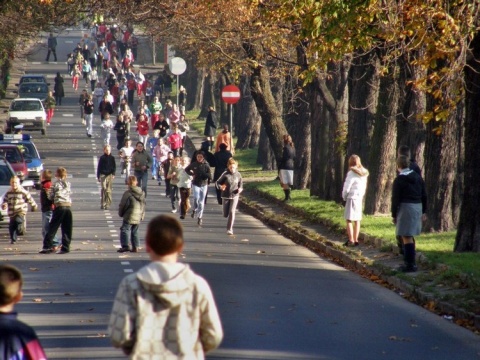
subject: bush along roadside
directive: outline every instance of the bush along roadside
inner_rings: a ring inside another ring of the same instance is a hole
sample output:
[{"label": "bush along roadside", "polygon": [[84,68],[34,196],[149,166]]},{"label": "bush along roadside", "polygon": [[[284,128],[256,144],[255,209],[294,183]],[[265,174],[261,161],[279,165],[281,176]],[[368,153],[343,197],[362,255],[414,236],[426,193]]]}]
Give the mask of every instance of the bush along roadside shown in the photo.
[{"label": "bush along roadside", "polygon": [[313,216],[303,209],[295,206],[295,201],[285,203],[278,197],[261,190],[254,184],[246,184],[246,189],[242,194],[239,207],[242,211],[253,216],[293,241],[338,264],[396,292],[403,297],[422,306],[446,319],[480,334],[480,295],[480,285],[471,275],[457,273],[445,265],[431,260],[422,254],[418,254],[419,271],[415,273],[405,274],[395,270],[402,260],[393,242],[361,232],[360,239],[363,246],[352,248],[343,247],[345,229],[343,225],[327,217]]}]

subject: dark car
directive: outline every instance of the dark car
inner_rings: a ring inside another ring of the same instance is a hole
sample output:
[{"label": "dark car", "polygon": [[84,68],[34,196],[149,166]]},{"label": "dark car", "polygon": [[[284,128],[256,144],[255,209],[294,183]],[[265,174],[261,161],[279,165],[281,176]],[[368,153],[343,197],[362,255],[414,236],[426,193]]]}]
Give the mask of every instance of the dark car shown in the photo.
[{"label": "dark car", "polygon": [[20,79],[19,83],[14,85],[18,86],[24,83],[43,83],[47,85],[48,86],[51,84],[49,83],[48,83],[46,78],[44,75],[38,74],[24,74]]},{"label": "dark car", "polygon": [[21,149],[17,145],[13,144],[0,144],[0,156],[6,159],[13,169],[16,175],[22,180],[27,179],[28,175],[28,169],[27,164],[22,154]]},{"label": "dark car", "polygon": [[43,83],[25,82],[19,85],[18,94],[19,98],[36,98],[44,102],[48,96],[49,88],[47,84]]}]

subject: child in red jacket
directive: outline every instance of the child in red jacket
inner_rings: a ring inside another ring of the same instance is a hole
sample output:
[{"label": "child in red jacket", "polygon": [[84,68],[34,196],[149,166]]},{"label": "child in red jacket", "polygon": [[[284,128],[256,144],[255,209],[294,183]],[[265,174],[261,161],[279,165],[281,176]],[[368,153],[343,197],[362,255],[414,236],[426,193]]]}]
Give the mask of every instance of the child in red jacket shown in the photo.
[{"label": "child in red jacket", "polygon": [[146,145],[147,144],[149,128],[148,116],[145,113],[144,109],[142,108],[139,113],[138,113],[136,118],[137,126],[137,130],[139,137],[139,141]]}]

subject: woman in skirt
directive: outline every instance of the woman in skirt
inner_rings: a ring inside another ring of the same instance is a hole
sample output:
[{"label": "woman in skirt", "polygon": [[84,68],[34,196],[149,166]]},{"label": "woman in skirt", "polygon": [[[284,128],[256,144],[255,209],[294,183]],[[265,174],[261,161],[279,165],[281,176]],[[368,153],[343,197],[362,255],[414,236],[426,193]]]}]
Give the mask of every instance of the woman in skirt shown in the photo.
[{"label": "woman in skirt", "polygon": [[396,226],[396,235],[401,236],[404,246],[404,265],[400,266],[399,270],[405,272],[415,272],[417,268],[415,260],[415,247],[414,236],[419,235],[421,231],[422,221],[426,221],[426,210],[427,200],[424,181],[415,171],[409,168],[410,162],[407,156],[399,156],[397,160],[397,166],[399,173],[393,183],[392,200],[392,217],[393,222]]},{"label": "woman in skirt", "polygon": [[362,219],[362,212],[363,198],[366,192],[367,180],[369,174],[368,170],[362,166],[360,157],[354,154],[350,156],[348,163],[349,164],[349,168],[342,192],[342,196],[345,202],[346,202],[344,216],[346,224],[348,239],[344,244],[344,246],[358,246],[359,244],[358,240],[360,229],[360,223]]}]

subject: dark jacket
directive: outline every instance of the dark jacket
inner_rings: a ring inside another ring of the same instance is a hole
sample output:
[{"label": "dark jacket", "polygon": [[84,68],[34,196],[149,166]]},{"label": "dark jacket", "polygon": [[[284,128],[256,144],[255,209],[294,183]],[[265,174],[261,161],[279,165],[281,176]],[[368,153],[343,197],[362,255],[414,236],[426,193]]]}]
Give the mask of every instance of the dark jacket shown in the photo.
[{"label": "dark jacket", "polygon": [[93,101],[91,101],[87,99],[84,103],[84,113],[88,115],[93,114],[94,110],[94,105]]},{"label": "dark jacket", "polygon": [[143,220],[145,212],[145,194],[140,187],[136,186],[130,186],[129,188],[123,195],[119,205],[119,210],[118,212],[119,216],[123,218],[123,221],[129,224],[139,224]]},{"label": "dark jacket", "polygon": [[0,313],[0,359],[19,359],[19,354],[23,354],[22,359],[45,359],[47,358],[34,330],[26,324],[18,320],[16,312],[12,312],[8,313]]},{"label": "dark jacket", "polygon": [[167,132],[167,131],[170,127],[165,118],[163,121],[157,121],[155,124],[153,129],[155,130],[159,130],[160,131],[159,136],[161,138],[166,136]]},{"label": "dark jacket", "polygon": [[211,110],[213,111],[209,111],[208,115],[207,115],[205,127],[204,131],[204,135],[208,137],[214,137],[216,134],[217,123],[215,111]]},{"label": "dark jacket", "polygon": [[117,136],[125,136],[126,134],[126,126],[125,122],[119,119],[118,118],[115,124],[114,129],[116,132]]},{"label": "dark jacket", "polygon": [[49,197],[50,189],[52,186],[52,182],[49,180],[44,180],[46,181],[42,181],[41,185],[40,198],[41,211],[43,212],[52,211],[54,207],[54,202]]},{"label": "dark jacket", "polygon": [[424,181],[416,172],[410,169],[404,169],[396,178],[393,183],[392,196],[392,217],[396,218],[401,203],[422,203],[422,213],[426,213],[427,199]]},{"label": "dark jacket", "polygon": [[286,144],[283,148],[282,158],[280,163],[279,170],[294,170],[295,149],[290,145]]},{"label": "dark jacket", "polygon": [[240,191],[243,187],[243,182],[241,174],[237,170],[235,173],[231,173],[230,170],[226,170],[226,171],[222,173],[218,180],[216,182],[216,187],[220,189],[220,185],[226,185],[225,189],[221,193],[221,198],[233,198],[238,195]]},{"label": "dark jacket", "polygon": [[211,182],[212,178],[209,164],[205,160],[200,163],[196,161],[193,162],[185,168],[186,173],[193,176],[192,184],[199,187],[207,185]]},{"label": "dark jacket", "polygon": [[101,174],[102,175],[115,175],[116,169],[116,165],[115,158],[114,156],[110,154],[110,155],[103,154],[99,159],[97,169],[97,179],[99,179]]},{"label": "dark jacket", "polygon": [[215,167],[213,181],[217,181],[222,173],[227,170],[227,163],[228,161],[232,156],[231,152],[226,150],[220,150],[214,154],[215,160]]},{"label": "dark jacket", "polygon": [[64,89],[63,85],[64,81],[63,77],[59,76],[56,76],[54,80],[54,89],[55,97],[63,97],[65,96]]}]

